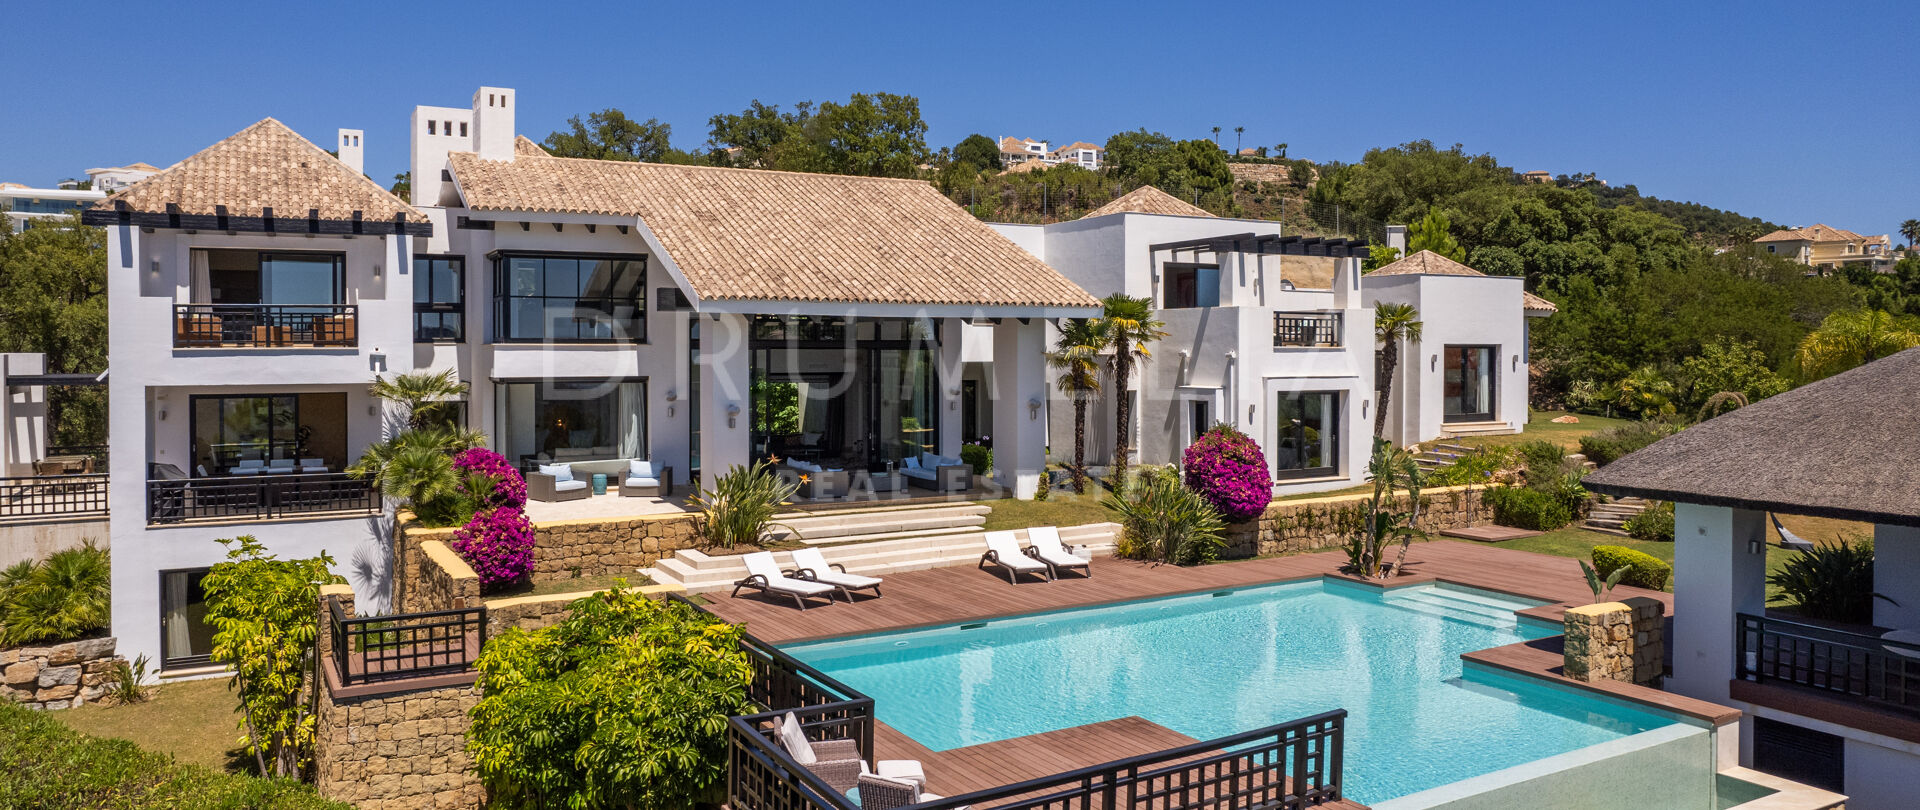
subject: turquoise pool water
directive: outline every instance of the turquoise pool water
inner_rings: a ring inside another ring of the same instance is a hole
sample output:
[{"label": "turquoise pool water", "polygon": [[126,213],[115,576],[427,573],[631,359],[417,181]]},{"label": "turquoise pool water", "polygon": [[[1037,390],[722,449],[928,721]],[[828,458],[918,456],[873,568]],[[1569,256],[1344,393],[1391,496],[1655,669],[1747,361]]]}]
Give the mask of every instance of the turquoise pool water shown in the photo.
[{"label": "turquoise pool water", "polygon": [[1464,672],[1460,653],[1551,635],[1555,630],[1515,621],[1512,610],[1537,604],[1445,585],[1384,590],[1322,579],[962,625],[791,645],[785,650],[876,700],[878,718],[937,751],[1136,715],[1203,741],[1343,707],[1348,710],[1344,780],[1349,799],[1371,804],[1669,724],[1670,719],[1601,699],[1476,669]]}]

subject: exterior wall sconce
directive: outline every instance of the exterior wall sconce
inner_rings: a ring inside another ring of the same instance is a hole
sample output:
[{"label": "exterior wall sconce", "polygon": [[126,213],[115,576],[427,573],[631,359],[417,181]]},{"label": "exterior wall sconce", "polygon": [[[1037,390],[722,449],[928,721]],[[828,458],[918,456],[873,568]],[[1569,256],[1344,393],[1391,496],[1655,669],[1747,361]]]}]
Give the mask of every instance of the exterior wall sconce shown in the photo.
[{"label": "exterior wall sconce", "polygon": [[1028,405],[1030,412],[1030,420],[1037,420],[1042,405],[1041,401],[1037,396],[1029,399]]},{"label": "exterior wall sconce", "polygon": [[372,266],[372,274],[375,280],[380,280],[383,276],[383,269],[381,265],[376,264]]},{"label": "exterior wall sconce", "polygon": [[1511,362],[1512,370],[1517,372],[1520,361],[1520,356],[1516,354],[1512,356]]},{"label": "exterior wall sconce", "polygon": [[740,406],[736,403],[730,403],[726,410],[728,427],[731,429],[736,427],[737,416],[740,414]]},{"label": "exterior wall sconce", "polygon": [[158,279],[161,274],[161,265],[158,259],[150,260],[149,274],[151,278]]},{"label": "exterior wall sconce", "polygon": [[1430,372],[1437,370],[1438,358],[1437,354],[1430,357]]},{"label": "exterior wall sconce", "polygon": [[157,417],[159,421],[166,421],[169,412],[163,407],[157,411]]},{"label": "exterior wall sconce", "polygon": [[671,419],[675,414],[675,404],[678,398],[676,389],[671,388],[666,391],[664,399],[668,403],[667,414]]}]

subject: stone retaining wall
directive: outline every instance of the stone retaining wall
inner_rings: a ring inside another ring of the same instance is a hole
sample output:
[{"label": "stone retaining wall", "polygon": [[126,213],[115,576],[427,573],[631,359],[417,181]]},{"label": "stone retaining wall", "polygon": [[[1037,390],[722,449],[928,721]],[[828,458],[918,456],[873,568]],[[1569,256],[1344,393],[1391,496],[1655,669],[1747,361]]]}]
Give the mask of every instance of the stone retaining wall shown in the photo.
[{"label": "stone retaining wall", "polygon": [[[506,598],[486,601],[489,638],[514,627],[530,631],[552,626],[568,616],[570,604],[595,592],[589,591]],[[685,589],[677,585],[656,585],[643,586],[633,589],[650,596],[662,596],[668,593],[684,593]]]},{"label": "stone retaining wall", "polygon": [[[1370,496],[1365,493],[1271,503],[1261,518],[1229,526],[1226,535],[1227,545],[1221,556],[1228,559],[1328,549],[1343,546],[1363,520],[1364,503]],[[1420,527],[1430,533],[1491,523],[1492,512],[1482,499],[1483,487],[1457,486],[1429,489],[1422,492]],[[1395,509],[1409,509],[1408,497],[1403,493],[1395,499]]]},{"label": "stone retaining wall", "polygon": [[113,636],[38,646],[24,646],[0,650],[0,695],[33,709],[56,710],[69,708],[98,700],[114,685],[114,669],[123,659],[114,654],[117,641]]},{"label": "stone retaining wall", "polygon": [[1649,686],[1657,686],[1664,673],[1664,639],[1665,607],[1659,600],[1649,597],[1631,597],[1620,601],[1600,603],[1571,608],[1564,612],[1564,672],[1570,679],[1588,682],[1604,680],[1624,681]]},{"label": "stone retaining wall", "polygon": [[[638,574],[638,569],[650,566],[678,550],[697,548],[701,543],[701,517],[693,512],[612,519],[589,519],[536,524],[535,568],[530,579],[537,584],[581,577]],[[423,544],[434,539],[446,544],[457,529],[420,527],[411,513],[400,513],[394,535],[394,603],[400,611],[424,610],[418,591],[429,574]]]},{"label": "stone retaining wall", "polygon": [[423,541],[420,545],[421,557],[419,587],[410,590],[406,602],[399,607],[399,612],[425,612],[462,609],[478,605],[480,601],[480,583],[476,573],[461,557],[443,542],[437,539]]}]

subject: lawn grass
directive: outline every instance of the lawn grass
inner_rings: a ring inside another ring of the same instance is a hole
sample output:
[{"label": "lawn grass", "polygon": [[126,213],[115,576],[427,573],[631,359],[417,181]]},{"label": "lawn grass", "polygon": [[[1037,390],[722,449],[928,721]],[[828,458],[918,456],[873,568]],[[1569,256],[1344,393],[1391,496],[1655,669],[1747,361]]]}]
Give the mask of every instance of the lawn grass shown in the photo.
[{"label": "lawn grass", "polygon": [[1578,423],[1556,423],[1550,420],[1570,414],[1564,411],[1533,411],[1523,432],[1518,434],[1459,438],[1439,441],[1473,447],[1513,445],[1536,440],[1550,440],[1573,452],[1578,452],[1580,438],[1605,429],[1632,424],[1631,420],[1580,413],[1571,415],[1578,419]]},{"label": "lawn grass", "polygon": [[[1575,526],[1571,526],[1533,537],[1516,539],[1492,544],[1504,548],[1587,560],[1591,561],[1591,551],[1594,546],[1607,545],[1624,547],[1646,553],[1673,565],[1676,545],[1670,542],[1644,541],[1593,531]],[[1780,548],[1777,536],[1769,526],[1770,543],[1767,553],[1767,572],[1770,576],[1788,560],[1800,553]],[[1800,527],[1793,520],[1783,517],[1790,531],[1800,532]],[[1769,600],[1777,594],[1777,590],[1769,585],[1768,592]],[[1667,592],[1673,592],[1673,577],[1664,587]],[[1828,521],[1832,523],[1845,523],[1841,521]]]},{"label": "lawn grass", "polygon": [[245,733],[239,728],[238,697],[228,689],[227,677],[166,683],[151,688],[151,698],[144,702],[119,706],[92,704],[49,714],[77,731],[97,737],[128,739],[146,750],[167,754],[184,764],[203,766],[217,771],[252,770],[253,761],[244,755],[237,742]]},{"label": "lawn grass", "polygon": [[1020,529],[1035,526],[1070,526],[1116,521],[1116,514],[1100,503],[1104,490],[1090,482],[1088,493],[1076,496],[1070,489],[1053,489],[1046,501],[1008,498],[979,502],[991,508],[981,529],[986,531]]}]

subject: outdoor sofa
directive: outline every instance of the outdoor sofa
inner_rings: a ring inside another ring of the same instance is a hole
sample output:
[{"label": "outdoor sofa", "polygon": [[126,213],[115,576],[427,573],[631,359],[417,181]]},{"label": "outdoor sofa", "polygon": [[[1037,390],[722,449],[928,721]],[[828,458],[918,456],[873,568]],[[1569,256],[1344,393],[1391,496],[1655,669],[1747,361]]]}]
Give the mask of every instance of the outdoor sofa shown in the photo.
[{"label": "outdoor sofa", "polygon": [[787,459],[776,473],[788,481],[797,483],[796,496],[804,499],[815,500],[845,496],[850,491],[851,475],[843,469],[830,469],[816,463],[795,459]]},{"label": "outdoor sofa", "polygon": [[907,457],[900,472],[910,485],[939,492],[956,492],[968,490],[972,485],[972,468],[957,458],[940,456],[928,453]]}]

